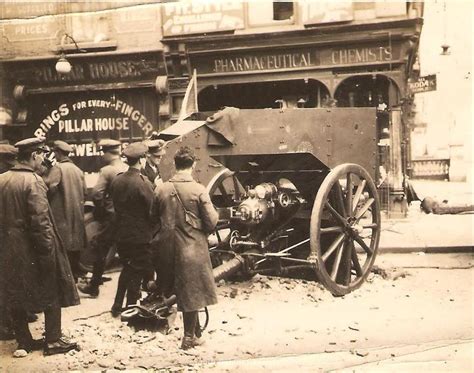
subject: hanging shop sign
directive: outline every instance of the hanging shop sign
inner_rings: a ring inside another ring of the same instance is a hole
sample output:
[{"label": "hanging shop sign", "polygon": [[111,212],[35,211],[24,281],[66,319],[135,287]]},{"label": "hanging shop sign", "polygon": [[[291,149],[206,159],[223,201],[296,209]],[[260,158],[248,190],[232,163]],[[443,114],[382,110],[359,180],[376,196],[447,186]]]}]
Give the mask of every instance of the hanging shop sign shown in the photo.
[{"label": "hanging shop sign", "polygon": [[215,54],[210,58],[206,56],[192,56],[191,59],[199,74],[219,74],[234,73],[257,72],[277,70],[287,70],[332,67],[337,66],[393,62],[400,59],[401,50],[399,45],[359,45],[361,46],[347,47],[321,48],[314,47],[303,49],[287,49],[269,53],[265,51],[260,51],[235,54],[236,53]]},{"label": "hanging shop sign", "polygon": [[58,74],[55,68],[57,60],[35,61],[34,64],[26,62],[11,63],[9,66],[9,75],[13,77],[18,84],[26,85],[31,88],[36,88],[96,83],[139,81],[154,81],[158,75],[162,74],[165,70],[164,63],[161,54],[155,53],[147,54],[117,55],[90,59],[67,57],[72,66],[71,72],[66,75]]},{"label": "hanging shop sign", "polygon": [[46,137],[48,143],[58,140],[68,141],[74,149],[73,157],[83,170],[89,172],[94,172],[99,170],[101,153],[96,144],[101,138],[112,138],[120,140],[124,144],[149,137],[153,131],[157,129],[155,112],[152,108],[154,103],[154,94],[152,89],[134,93],[122,93],[110,91],[91,94],[68,95],[64,98],[54,94],[48,101],[52,104],[46,104],[39,102],[32,103],[29,109],[31,116],[29,127],[32,135],[39,137]]},{"label": "hanging shop sign", "polygon": [[435,74],[431,74],[433,75],[422,76],[417,79],[417,81],[408,83],[410,89],[412,93],[419,93],[432,91],[436,91],[437,87],[437,83],[436,76]]},{"label": "hanging shop sign", "polygon": [[192,34],[210,32],[226,31],[240,29],[244,28],[244,21],[243,2],[239,1],[221,1],[214,0],[210,1],[194,1],[172,2],[164,3],[162,7],[163,36],[177,36],[185,34]]}]

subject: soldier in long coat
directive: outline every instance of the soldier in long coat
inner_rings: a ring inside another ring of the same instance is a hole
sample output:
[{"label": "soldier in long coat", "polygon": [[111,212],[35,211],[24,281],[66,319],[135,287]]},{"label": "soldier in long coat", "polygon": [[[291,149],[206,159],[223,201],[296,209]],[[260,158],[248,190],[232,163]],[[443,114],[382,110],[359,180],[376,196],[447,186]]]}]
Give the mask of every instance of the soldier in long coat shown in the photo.
[{"label": "soldier in long coat", "polygon": [[214,230],[218,220],[218,215],[204,186],[193,180],[192,173],[195,163],[195,156],[192,150],[186,146],[178,150],[174,158],[177,173],[167,182],[156,188],[152,214],[160,222],[160,229],[154,239],[154,263],[158,267],[159,283],[163,288],[165,296],[169,296],[173,289],[177,297],[178,309],[183,312],[184,332],[181,348],[186,349],[191,348],[199,343],[197,338],[201,336],[197,327],[197,311],[207,306],[217,303],[216,289],[208,249],[207,236]]},{"label": "soldier in long coat", "polygon": [[[44,348],[44,354],[64,353],[77,347],[76,343],[71,343],[63,339],[61,333],[61,308],[79,304],[79,298],[66,254],[54,225],[47,198],[47,188],[42,178],[35,173],[41,166],[44,159],[41,139],[33,138],[18,142],[15,146],[19,149],[18,162],[13,168],[0,176],[0,240],[2,247],[0,251],[0,302],[8,306],[13,318],[13,324],[19,349],[30,351]],[[28,312],[45,312],[45,343],[33,339],[29,330],[27,316]]]},{"label": "soldier in long coat", "polygon": [[84,207],[85,197],[87,190],[84,178],[84,174],[80,168],[76,166],[68,156],[73,150],[72,146],[63,141],[58,140],[54,142],[53,147],[57,162],[43,178],[48,186],[48,196],[58,232],[66,249],[73,274],[76,282],[81,271],[79,267],[80,255],[86,245],[86,235],[84,217]]},{"label": "soldier in long coat", "polygon": [[115,300],[111,311],[113,316],[117,316],[121,312],[125,293],[127,293],[127,305],[136,304],[140,297],[140,285],[142,278],[152,271],[150,245],[153,233],[153,224],[150,213],[153,201],[153,189],[150,181],[139,172],[145,161],[145,155],[148,149],[144,143],[132,143],[125,148],[123,152],[130,167],[126,172],[118,175],[112,183],[112,196],[116,217],[116,238],[118,251],[123,268],[119,278]]}]

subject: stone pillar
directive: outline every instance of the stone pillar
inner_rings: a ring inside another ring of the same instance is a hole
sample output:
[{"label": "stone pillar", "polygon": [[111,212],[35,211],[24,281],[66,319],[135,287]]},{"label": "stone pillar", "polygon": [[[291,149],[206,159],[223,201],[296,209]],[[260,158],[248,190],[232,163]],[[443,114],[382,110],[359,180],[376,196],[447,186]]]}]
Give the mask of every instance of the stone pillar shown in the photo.
[{"label": "stone pillar", "polygon": [[390,187],[389,191],[388,210],[389,218],[399,218],[406,217],[408,207],[404,192],[403,183],[404,179],[403,174],[402,162],[403,158],[402,151],[402,127],[401,108],[392,108],[390,123],[390,159],[389,182]]}]

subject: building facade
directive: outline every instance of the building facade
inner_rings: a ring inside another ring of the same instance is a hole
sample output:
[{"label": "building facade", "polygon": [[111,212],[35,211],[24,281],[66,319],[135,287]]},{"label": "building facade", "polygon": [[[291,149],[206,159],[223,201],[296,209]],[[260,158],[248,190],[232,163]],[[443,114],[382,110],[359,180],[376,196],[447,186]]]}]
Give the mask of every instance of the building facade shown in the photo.
[{"label": "building facade", "polygon": [[417,75],[416,67],[418,44],[422,25],[423,3],[381,2],[370,3],[364,2],[223,2],[205,7],[191,7],[188,2],[165,3],[162,9],[163,39],[169,82],[171,119],[177,118],[189,77],[195,70],[197,74],[198,104],[200,111],[214,111],[224,106],[244,108],[314,107],[377,107],[377,131],[378,153],[373,155],[378,159],[377,183],[380,187],[383,204],[393,215],[406,213],[406,198],[404,186],[409,157],[409,119],[412,96],[407,87],[407,79]]},{"label": "building facade", "polygon": [[[409,77],[417,74],[414,70],[422,24],[423,4],[416,2],[270,2],[213,1],[201,2],[180,1],[129,6],[121,9],[96,9],[88,12],[47,16],[23,21],[27,26],[19,26],[18,21],[2,22],[2,31],[9,41],[9,45],[3,48],[3,79],[6,83],[4,91],[13,103],[12,124],[2,131],[12,137],[16,133],[46,134],[51,138],[62,137],[76,144],[76,156],[96,156],[95,141],[103,135],[125,140],[148,136],[151,131],[160,129],[177,120],[187,85],[194,71],[197,75],[198,105],[200,111],[214,111],[224,106],[244,108],[315,107],[377,107],[378,154],[374,154],[379,165],[377,182],[381,187],[384,202],[390,210],[403,214],[405,198],[403,185],[410,154],[408,124],[411,96],[406,84]],[[57,74],[55,64],[63,54],[73,65],[69,74]],[[84,157],[82,165],[91,171],[97,166]],[[22,34],[23,30],[29,36],[16,42],[13,36]],[[43,33],[34,42],[30,32]],[[36,42],[39,49],[30,50]]]},{"label": "building facade", "polygon": [[94,2],[74,3],[10,3],[3,12],[3,19],[0,24],[3,42],[1,47],[2,97],[0,105],[10,117],[2,127],[1,136],[12,143],[25,136],[45,136],[49,142],[59,138],[73,144],[75,161],[86,173],[95,173],[101,165],[100,154],[95,144],[102,138],[118,139],[125,143],[150,136],[152,132],[164,128],[168,115],[162,111],[166,108],[166,71],[161,43],[160,4],[138,4],[134,2],[120,2],[118,8],[111,3]]}]

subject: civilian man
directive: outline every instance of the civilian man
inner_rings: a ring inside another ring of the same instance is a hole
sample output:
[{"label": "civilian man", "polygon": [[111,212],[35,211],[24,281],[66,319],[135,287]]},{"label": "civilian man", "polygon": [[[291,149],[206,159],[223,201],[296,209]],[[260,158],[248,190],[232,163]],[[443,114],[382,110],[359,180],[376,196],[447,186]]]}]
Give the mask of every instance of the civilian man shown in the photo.
[{"label": "civilian man", "polygon": [[169,181],[156,188],[152,211],[153,218],[160,221],[160,229],[153,241],[158,247],[154,261],[160,275],[159,284],[162,288],[165,296],[169,297],[172,290],[176,293],[178,310],[183,312],[184,332],[181,348],[186,349],[192,348],[200,343],[199,338],[201,334],[197,316],[198,310],[210,305],[217,303],[216,289],[208,249],[207,236],[214,230],[218,220],[218,215],[204,186],[194,181],[192,175],[195,165],[195,155],[189,147],[183,147],[177,151],[174,158],[176,173]]},{"label": "civilian man", "polygon": [[144,142],[148,147],[148,151],[146,159],[146,165],[142,168],[141,173],[146,176],[153,186],[153,188],[162,183],[162,181],[159,169],[159,165],[161,162],[162,158],[166,153],[164,148],[165,144],[165,141],[160,139],[153,140],[148,140]]}]

